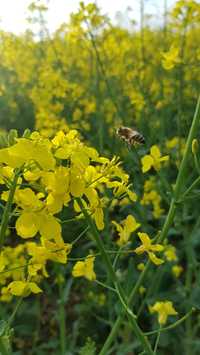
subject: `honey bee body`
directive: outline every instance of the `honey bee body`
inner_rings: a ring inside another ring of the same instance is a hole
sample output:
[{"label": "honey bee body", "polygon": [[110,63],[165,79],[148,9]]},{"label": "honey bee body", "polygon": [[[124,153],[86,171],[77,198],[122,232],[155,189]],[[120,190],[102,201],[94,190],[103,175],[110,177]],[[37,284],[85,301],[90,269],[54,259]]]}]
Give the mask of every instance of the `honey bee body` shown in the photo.
[{"label": "honey bee body", "polygon": [[145,140],[142,134],[141,134],[137,131],[131,128],[122,126],[117,129],[117,135],[127,143],[130,148],[131,145],[140,144],[144,144],[145,142]]}]

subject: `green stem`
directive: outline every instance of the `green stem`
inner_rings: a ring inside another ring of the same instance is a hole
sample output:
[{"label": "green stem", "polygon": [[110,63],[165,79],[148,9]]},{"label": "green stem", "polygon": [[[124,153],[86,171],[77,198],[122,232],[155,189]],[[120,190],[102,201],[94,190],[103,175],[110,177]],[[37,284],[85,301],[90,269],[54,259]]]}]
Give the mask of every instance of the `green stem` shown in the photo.
[{"label": "green stem", "polygon": [[11,355],[11,352],[7,350],[7,348],[4,342],[3,337],[0,337],[0,354],[3,355]]},{"label": "green stem", "polygon": [[181,162],[179,172],[177,177],[175,186],[174,191],[174,195],[171,201],[170,208],[164,225],[162,231],[158,240],[158,244],[164,241],[167,236],[170,227],[173,222],[174,217],[177,206],[177,202],[179,199],[181,194],[181,190],[184,185],[184,180],[185,174],[187,167],[188,162],[191,151],[192,141],[196,135],[199,123],[200,117],[200,96],[199,96],[191,127],[189,133],[186,144],[185,152]]},{"label": "green stem", "polygon": [[94,280],[94,282],[107,289],[111,291],[116,293],[116,289],[109,286],[104,283],[97,280]]},{"label": "green stem", "polygon": [[194,154],[194,160],[196,169],[199,175],[200,175],[200,165],[199,160],[197,154]]},{"label": "green stem", "polygon": [[194,186],[195,188],[197,184],[198,185],[200,181],[200,176],[196,179],[195,180],[191,185],[184,193],[181,199],[181,201],[185,199],[184,198],[194,189]]},{"label": "green stem", "polygon": [[66,327],[65,310],[63,296],[63,289],[61,284],[59,282],[59,310],[58,308],[59,315],[59,319],[60,337],[60,343],[61,355],[65,355],[66,351]]},{"label": "green stem", "polygon": [[154,348],[154,354],[156,355],[159,342],[160,338],[161,330],[161,328],[160,328],[157,334],[156,340]]},{"label": "green stem", "polygon": [[8,226],[11,210],[15,192],[16,191],[17,183],[19,176],[20,173],[19,170],[17,170],[14,176],[14,177],[11,188],[10,189],[8,199],[3,213],[2,220],[0,228],[0,249],[1,249],[4,243],[6,232]]},{"label": "green stem", "polygon": [[83,204],[81,200],[82,199],[78,199],[78,202],[87,221],[88,225],[89,225],[92,232],[93,237],[101,254],[107,269],[107,271],[112,282],[118,294],[120,301],[123,305],[124,306],[124,310],[126,313],[131,324],[133,330],[136,336],[137,337],[146,353],[150,355],[153,355],[153,351],[150,344],[148,340],[144,335],[142,331],[138,325],[134,315],[133,315],[132,311],[130,311],[128,306],[127,303],[125,294],[121,286],[118,281],[118,279],[114,270],[110,259],[105,249],[104,250],[104,245],[95,226],[93,221],[84,208]]},{"label": "green stem", "polygon": [[16,314],[23,300],[23,296],[19,298],[13,311],[7,322],[10,327],[11,325],[12,324]]},{"label": "green stem", "polygon": [[[200,96],[199,96],[196,107],[195,112],[192,123],[187,140],[184,156],[183,156],[176,182],[174,190],[174,195],[171,201],[169,210],[164,224],[162,230],[158,239],[158,243],[163,242],[167,237],[168,232],[173,222],[177,205],[176,201],[179,199],[181,191],[182,186],[184,181],[184,177],[191,149],[192,141],[196,135],[199,123],[200,117],[199,113],[200,103]],[[120,314],[114,324],[111,331],[106,340],[99,354],[100,355],[106,355],[108,349],[115,338],[117,334],[119,328],[123,319],[124,314]],[[143,281],[144,278],[149,268],[151,263],[148,261],[147,265],[141,274],[129,297],[128,304],[132,304],[136,294]]]},{"label": "green stem", "polygon": [[[189,300],[191,290],[192,288],[192,284],[194,265],[193,260],[194,260],[193,256],[192,235],[192,234],[188,227],[184,232],[184,238],[186,249],[186,258],[187,264],[186,273],[185,286],[186,296]],[[191,344],[193,336],[192,322],[192,318],[190,317],[188,318],[187,318],[185,326],[186,336],[185,351],[186,355],[191,355],[193,354],[193,350],[191,348]],[[188,310],[188,306],[186,303],[186,310]],[[188,212],[187,210],[186,213]]]},{"label": "green stem", "polygon": [[[99,354],[100,355],[106,355],[108,350],[111,345],[111,344],[116,336],[116,335],[123,320],[125,313],[124,308],[121,313],[118,317],[113,326],[112,327],[111,331],[104,344]],[[144,270],[141,272],[140,277],[139,277],[128,298],[128,303],[127,301],[128,306],[130,306],[138,291],[148,271],[149,267],[149,266],[151,263],[152,262],[148,261]]]}]

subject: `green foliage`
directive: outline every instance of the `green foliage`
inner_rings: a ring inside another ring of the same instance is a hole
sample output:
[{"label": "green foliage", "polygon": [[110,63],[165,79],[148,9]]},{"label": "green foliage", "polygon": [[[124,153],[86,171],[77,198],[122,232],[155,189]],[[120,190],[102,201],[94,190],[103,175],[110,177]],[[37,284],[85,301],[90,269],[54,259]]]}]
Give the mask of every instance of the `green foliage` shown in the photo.
[{"label": "green foliage", "polygon": [[87,339],[85,344],[80,350],[80,355],[95,355],[96,353],[96,347],[95,343],[92,339],[88,338]]}]

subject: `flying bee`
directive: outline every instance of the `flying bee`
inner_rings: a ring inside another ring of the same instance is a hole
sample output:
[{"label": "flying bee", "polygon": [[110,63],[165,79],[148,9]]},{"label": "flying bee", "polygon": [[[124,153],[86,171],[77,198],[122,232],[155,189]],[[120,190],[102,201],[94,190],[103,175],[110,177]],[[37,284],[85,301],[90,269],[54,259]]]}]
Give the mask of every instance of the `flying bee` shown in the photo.
[{"label": "flying bee", "polygon": [[127,143],[129,148],[133,145],[139,144],[143,144],[145,143],[145,139],[142,134],[141,134],[137,131],[131,128],[122,126],[118,128],[116,132],[118,136],[122,139]]}]

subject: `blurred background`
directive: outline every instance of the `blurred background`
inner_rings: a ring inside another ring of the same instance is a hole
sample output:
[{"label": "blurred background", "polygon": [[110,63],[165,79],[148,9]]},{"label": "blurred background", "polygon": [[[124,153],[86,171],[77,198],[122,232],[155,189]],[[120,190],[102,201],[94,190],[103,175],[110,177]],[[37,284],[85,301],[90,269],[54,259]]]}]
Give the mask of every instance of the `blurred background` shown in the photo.
[{"label": "blurred background", "polygon": [[51,136],[60,129],[77,128],[85,139],[95,146],[102,152],[118,152],[116,145],[115,131],[121,124],[139,128],[147,138],[147,147],[150,142],[161,143],[166,138],[176,135],[180,137],[184,136],[190,124],[199,86],[200,37],[199,32],[199,1],[147,0],[131,0],[83,2],[65,0],[37,1],[32,2],[27,0],[13,1],[0,2],[1,21],[0,26],[0,125],[2,130],[17,129],[21,133],[27,128],[40,130],[45,136]]}]

